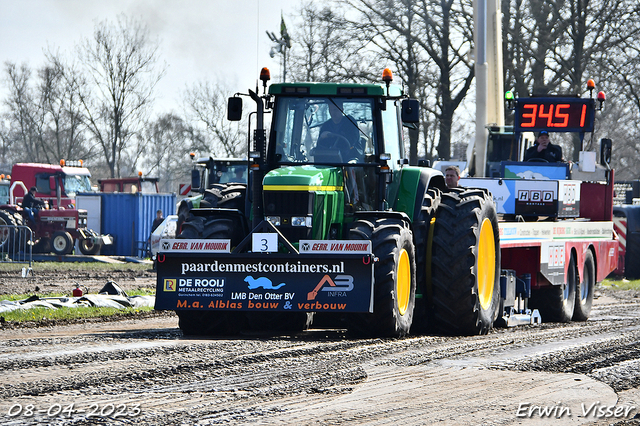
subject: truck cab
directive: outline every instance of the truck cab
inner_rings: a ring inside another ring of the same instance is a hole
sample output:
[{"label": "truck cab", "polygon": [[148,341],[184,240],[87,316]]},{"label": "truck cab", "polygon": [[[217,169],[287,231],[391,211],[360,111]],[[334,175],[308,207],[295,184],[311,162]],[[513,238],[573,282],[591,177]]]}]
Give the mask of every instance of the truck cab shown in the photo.
[{"label": "truck cab", "polygon": [[158,184],[158,178],[137,176],[135,177],[111,178],[99,179],[98,182],[100,192],[111,193],[151,193],[155,194],[159,193]]},{"label": "truck cab", "polygon": [[30,187],[37,187],[36,197],[47,201],[52,208],[62,207],[67,208],[75,208],[75,194],[82,192],[91,192],[90,171],[79,162],[73,163],[62,160],[60,165],[33,163],[17,163],[12,167],[11,180],[11,196],[14,202],[20,202]]}]

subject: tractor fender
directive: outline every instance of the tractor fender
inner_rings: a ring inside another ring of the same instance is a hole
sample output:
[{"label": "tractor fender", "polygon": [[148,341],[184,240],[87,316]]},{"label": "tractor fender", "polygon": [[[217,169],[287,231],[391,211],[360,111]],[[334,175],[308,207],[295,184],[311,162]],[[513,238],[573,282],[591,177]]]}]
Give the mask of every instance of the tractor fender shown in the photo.
[{"label": "tractor fender", "polygon": [[394,210],[406,213],[412,221],[418,217],[421,209],[423,199],[427,191],[432,188],[436,188],[444,191],[446,187],[444,176],[441,172],[435,169],[425,167],[407,166],[402,168],[397,192],[392,204],[394,206]]}]

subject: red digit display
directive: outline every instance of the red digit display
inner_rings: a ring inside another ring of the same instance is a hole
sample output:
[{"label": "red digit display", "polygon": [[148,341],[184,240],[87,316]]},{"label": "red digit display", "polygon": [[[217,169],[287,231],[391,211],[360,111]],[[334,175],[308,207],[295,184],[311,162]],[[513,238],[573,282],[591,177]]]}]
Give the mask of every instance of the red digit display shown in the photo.
[{"label": "red digit display", "polygon": [[546,105],[542,104],[539,106],[539,110],[538,117],[543,119],[546,118],[547,120],[547,127],[554,127],[553,118],[553,112],[554,106],[553,104],[549,105],[547,105],[547,110],[545,113],[545,106]]},{"label": "red digit display", "polygon": [[530,98],[526,99],[516,99],[515,110],[516,131],[538,131],[543,130],[559,132],[589,132],[593,131],[593,124],[595,116],[595,102],[593,99],[569,98]]},{"label": "red digit display", "polygon": [[523,107],[524,110],[530,110],[531,112],[522,112],[522,116],[521,127],[534,127],[536,122],[537,112],[538,105],[532,104],[525,104]]}]

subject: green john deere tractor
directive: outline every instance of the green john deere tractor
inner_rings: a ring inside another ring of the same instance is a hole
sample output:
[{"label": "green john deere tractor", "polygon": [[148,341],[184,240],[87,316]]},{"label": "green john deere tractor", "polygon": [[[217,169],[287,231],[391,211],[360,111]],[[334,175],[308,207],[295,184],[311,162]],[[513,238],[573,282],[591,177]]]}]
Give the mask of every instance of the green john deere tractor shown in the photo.
[{"label": "green john deere tractor", "polygon": [[[424,165],[409,165],[404,152],[404,127],[413,127],[419,120],[419,102],[407,98],[397,86],[391,85],[391,73],[385,70],[382,84],[288,83],[270,85],[267,92],[268,71],[261,75],[265,94],[250,91],[248,95],[256,104],[256,121],[248,151],[249,184],[233,184],[237,191],[219,188],[224,197],[243,200],[228,208],[214,200],[215,207],[190,210],[178,239],[168,244],[159,266],[156,308],[176,310],[184,334],[207,335],[235,334],[244,330],[299,331],[313,325],[345,328],[360,336],[400,336],[432,330],[445,333],[468,334],[487,333],[498,314],[500,257],[497,219],[491,195],[484,189],[447,189],[441,172]],[[190,251],[184,247],[199,247],[203,239],[230,243],[225,253]],[[237,95],[229,99],[229,120],[240,120],[242,113],[242,98]],[[270,129],[267,135],[265,116],[270,117]]]}]

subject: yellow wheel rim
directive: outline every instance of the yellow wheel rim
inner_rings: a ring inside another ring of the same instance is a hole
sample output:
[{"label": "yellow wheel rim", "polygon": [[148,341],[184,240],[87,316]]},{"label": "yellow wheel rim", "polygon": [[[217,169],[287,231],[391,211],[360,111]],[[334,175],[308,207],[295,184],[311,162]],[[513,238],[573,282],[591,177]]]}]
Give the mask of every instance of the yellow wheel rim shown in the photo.
[{"label": "yellow wheel rim", "polygon": [[490,220],[485,218],[482,223],[480,233],[477,264],[478,262],[477,274],[479,299],[482,309],[487,310],[491,304],[494,290],[496,250],[493,227]]},{"label": "yellow wheel rim", "polygon": [[411,290],[411,273],[409,257],[407,252],[405,249],[401,249],[398,262],[397,269],[396,291],[397,297],[398,308],[401,315],[405,314],[408,308]]}]

